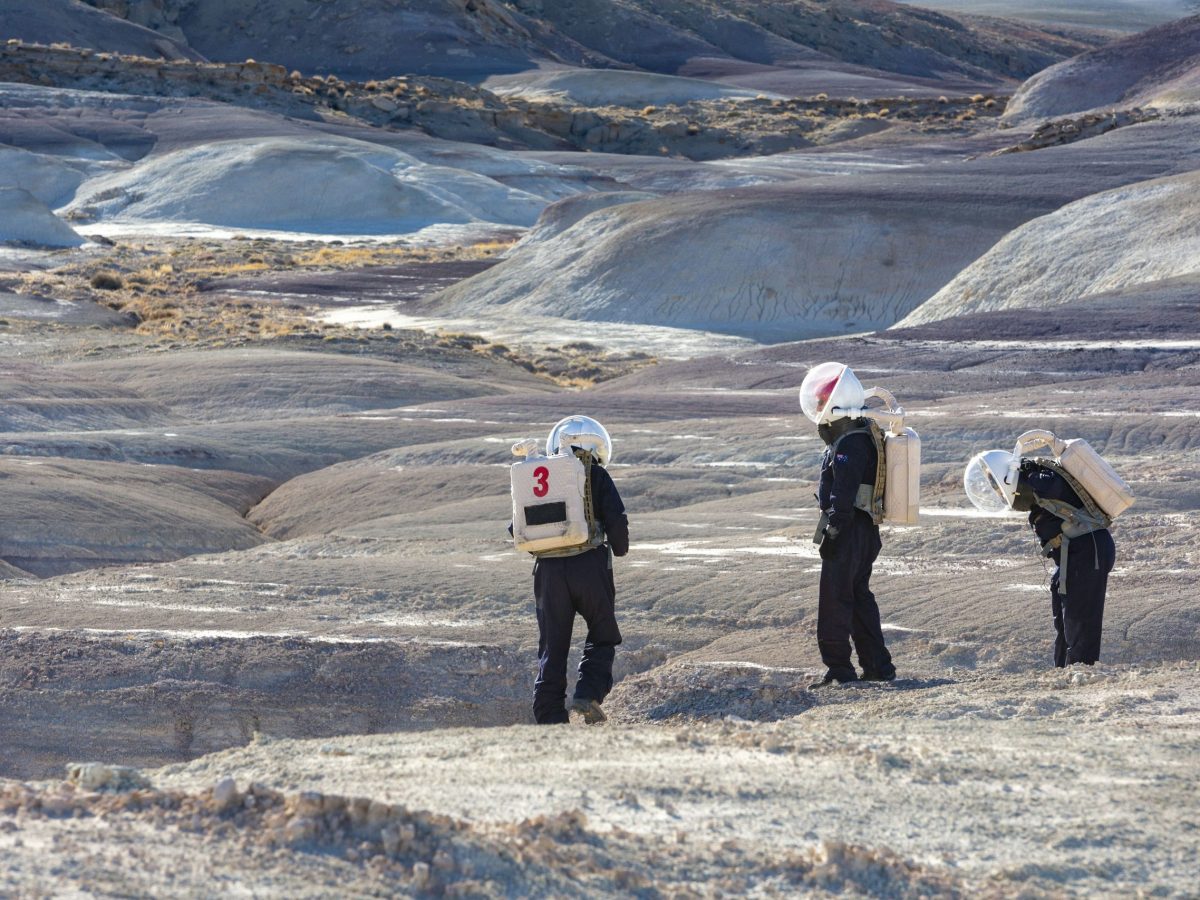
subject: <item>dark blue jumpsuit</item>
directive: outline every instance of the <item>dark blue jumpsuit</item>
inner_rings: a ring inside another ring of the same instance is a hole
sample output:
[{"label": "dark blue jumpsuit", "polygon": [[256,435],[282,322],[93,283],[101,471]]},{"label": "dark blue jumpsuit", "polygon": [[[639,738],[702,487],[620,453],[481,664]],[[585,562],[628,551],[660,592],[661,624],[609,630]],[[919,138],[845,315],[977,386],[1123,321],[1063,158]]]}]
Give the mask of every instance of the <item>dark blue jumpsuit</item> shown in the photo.
[{"label": "dark blue jumpsuit", "polygon": [[[1061,549],[1054,548],[1049,555],[1057,565],[1050,584],[1053,616],[1056,633],[1054,660],[1057,668],[1076,663],[1094,664],[1099,659],[1107,579],[1115,563],[1115,545],[1110,532],[1104,529],[1069,540],[1067,594],[1059,593]],[[1062,520],[1052,513],[1031,503],[1033,497],[1061,501],[1077,508],[1084,506],[1079,496],[1062,476],[1050,469],[1027,460],[1022,464],[1014,507],[1029,508],[1029,522],[1043,547],[1062,532]]]},{"label": "dark blue jumpsuit", "polygon": [[858,677],[851,661],[851,638],[866,678],[894,678],[895,669],[883,637],[879,610],[869,584],[874,562],[881,549],[880,534],[870,515],[854,507],[859,484],[875,484],[878,452],[868,432],[847,435],[835,448],[827,447],[821,466],[818,500],[821,509],[828,513],[830,530],[820,546],[821,564],[817,634],[819,651],[830,676],[840,681],[854,680]]},{"label": "dark blue jumpsuit", "polygon": [[575,690],[575,698],[602,702],[613,686],[612,670],[616,647],[623,641],[615,616],[615,587],[610,555],[625,556],[629,545],[628,523],[622,500],[610,475],[595,462],[591,467],[591,485],[594,515],[605,533],[607,544],[574,556],[537,558],[534,567],[534,589],[539,629],[539,663],[534,692],[533,711],[538,724],[559,724],[569,722],[565,701],[567,682],[566,671],[576,613],[583,617],[588,627]]}]

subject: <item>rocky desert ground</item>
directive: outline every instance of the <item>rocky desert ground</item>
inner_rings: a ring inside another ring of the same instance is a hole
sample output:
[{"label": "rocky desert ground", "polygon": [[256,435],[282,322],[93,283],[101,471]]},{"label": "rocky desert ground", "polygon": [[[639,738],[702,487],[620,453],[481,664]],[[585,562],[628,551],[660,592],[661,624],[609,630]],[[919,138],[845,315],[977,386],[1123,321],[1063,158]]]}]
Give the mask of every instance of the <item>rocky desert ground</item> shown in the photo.
[{"label": "rocky desert ground", "polygon": [[[1183,0],[1109,0],[1093,4],[784,0],[0,0],[0,896],[1196,897],[1200,830],[1200,400],[1200,14]],[[598,417],[615,437],[613,475],[631,515],[632,551],[615,565],[622,644],[603,726],[534,727],[529,709],[537,643],[529,560],[507,538],[509,446],[576,412]],[[921,523],[886,527],[873,581],[900,678],[818,691],[815,479],[822,445],[796,403],[806,370],[832,358],[897,395],[923,440]],[[1138,502],[1117,522],[1101,664],[1053,670],[1048,568],[1022,519],[980,516],[960,487],[965,460],[1034,426],[1090,441],[1131,485]]]}]

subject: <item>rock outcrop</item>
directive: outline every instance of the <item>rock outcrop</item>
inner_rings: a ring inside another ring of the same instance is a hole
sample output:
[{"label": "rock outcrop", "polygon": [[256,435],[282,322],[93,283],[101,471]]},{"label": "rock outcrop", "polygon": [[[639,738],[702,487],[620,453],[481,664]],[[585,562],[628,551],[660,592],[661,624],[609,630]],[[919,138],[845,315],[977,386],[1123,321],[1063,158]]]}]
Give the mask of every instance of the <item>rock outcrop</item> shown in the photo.
[{"label": "rock outcrop", "polygon": [[0,244],[22,244],[46,247],[76,247],[85,243],[85,239],[59,218],[40,200],[28,191],[18,187],[0,186]]},{"label": "rock outcrop", "polygon": [[[773,153],[859,137],[865,132],[905,122],[923,129],[961,131],[971,123],[994,118],[1003,111],[1003,98],[980,94],[950,98],[891,97],[868,100],[828,98],[822,94],[785,100],[756,94],[752,98],[703,100],[657,106],[579,106],[570,101],[553,102],[498,95],[486,89],[441,77],[407,76],[361,82],[289,72],[282,66],[252,61],[225,64],[159,60],[72,48],[30,45],[14,40],[0,46],[0,81],[137,96],[199,98],[310,120],[346,120],[390,130],[418,130],[441,139],[519,149],[569,149],[658,156],[673,155],[702,160]],[[152,146],[135,143],[115,151],[126,158],[139,159]],[[617,74],[592,71],[578,74],[584,82]],[[615,99],[628,102],[627,91]]]},{"label": "rock outcrop", "polygon": [[1050,309],[1078,298],[1135,287],[1200,272],[1200,172],[1139,183],[1090,196],[1024,225],[1006,237],[899,324],[903,326],[923,324],[954,315],[1019,308]]},{"label": "rock outcrop", "polygon": [[557,64],[590,67],[635,67],[671,74],[748,74],[757,67],[804,79],[812,68],[846,77],[901,75],[932,84],[956,82],[992,85],[1027,76],[1049,64],[1104,42],[1102,36],[933,12],[883,0],[850,0],[790,2],[755,0],[413,0],[404,3],[362,2],[343,10],[312,1],[259,0],[251,12],[237,0],[87,0],[93,5],[187,42],[196,51],[213,60],[268,59],[294,68],[355,78],[381,77],[409,72],[477,81],[490,75],[521,72]]},{"label": "rock outcrop", "polygon": [[1071,115],[1099,109],[1127,109],[1135,106],[1174,109],[1200,105],[1200,15],[1166,24],[1054,65],[1036,74],[1022,85],[1008,106],[1003,119],[1014,124]]},{"label": "rock outcrop", "polygon": [[62,43],[77,46],[100,48],[121,53],[171,59],[200,59],[200,55],[176,39],[182,35],[161,32],[93,8],[78,0],[0,0],[0,40],[15,38],[31,43],[53,44]]},{"label": "rock outcrop", "polygon": [[[861,332],[890,326],[912,312],[1018,226],[1095,192],[1199,167],[1192,128],[1184,123],[1163,121],[1131,126],[1088,140],[1035,152],[890,170],[862,171],[739,190],[686,193],[596,210],[557,230],[553,208],[534,232],[548,235],[544,241],[527,240],[498,265],[431,298],[431,308],[441,313],[510,319],[525,315],[558,316],[581,320],[687,327],[772,341]],[[1166,219],[1141,226],[1148,242],[1161,229],[1189,229],[1189,220]],[[1123,218],[1102,241],[1121,255],[1119,229],[1135,227],[1133,218]],[[1030,273],[1015,262],[994,275],[1017,283]],[[1083,241],[1090,225],[1075,227],[1066,215],[1056,222]],[[1069,267],[1071,254],[1055,257]],[[1188,203],[1182,191],[1175,202]]]},{"label": "rock outcrop", "polygon": [[161,222],[190,223],[317,233],[392,234],[413,232],[435,224],[482,222],[526,226],[533,223],[547,201],[483,176],[457,169],[425,165],[409,155],[372,144],[337,138],[300,140],[280,138],[217,142],[151,157],[127,171],[88,181],[65,213],[73,221]]}]

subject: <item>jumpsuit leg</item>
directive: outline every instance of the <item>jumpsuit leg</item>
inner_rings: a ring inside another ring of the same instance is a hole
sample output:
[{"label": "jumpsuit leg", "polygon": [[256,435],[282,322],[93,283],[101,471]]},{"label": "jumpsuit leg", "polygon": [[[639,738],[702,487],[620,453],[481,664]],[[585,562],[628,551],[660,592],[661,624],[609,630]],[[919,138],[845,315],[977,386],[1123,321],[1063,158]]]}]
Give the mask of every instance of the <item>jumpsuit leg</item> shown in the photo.
[{"label": "jumpsuit leg", "polygon": [[1054,665],[1060,668],[1065,667],[1067,656],[1067,645],[1064,633],[1063,608],[1062,598],[1059,592],[1059,573],[1057,568],[1052,577],[1050,586],[1052,605],[1052,612],[1056,636],[1054,644]]},{"label": "jumpsuit leg", "polygon": [[577,564],[571,567],[571,586],[576,610],[586,621],[588,630],[579,667],[574,696],[579,699],[602,702],[611,690],[613,682],[612,671],[616,646],[623,642],[615,615],[615,586],[607,548],[599,548],[571,559]]},{"label": "jumpsuit leg", "polygon": [[896,672],[882,632],[880,614],[875,597],[869,586],[874,562],[882,547],[877,526],[864,524],[859,529],[864,545],[863,560],[854,583],[854,613],[851,628],[852,639],[861,666],[866,676],[889,678],[894,677]]},{"label": "jumpsuit leg", "polygon": [[534,588],[539,629],[538,672],[534,688],[533,710],[535,721],[540,724],[566,724],[569,720],[565,707],[567,661],[570,648],[575,610],[570,596],[563,558],[538,559],[534,567]]},{"label": "jumpsuit leg", "polygon": [[817,635],[818,646],[823,662],[833,677],[843,680],[857,679],[857,672],[852,664],[850,639],[855,607],[855,585],[861,565],[861,549],[857,524],[847,525],[845,532],[832,542],[832,556],[823,559],[820,578]]},{"label": "jumpsuit leg", "polygon": [[1065,665],[1076,663],[1094,664],[1099,659],[1102,634],[1103,616],[1108,576],[1115,562],[1115,548],[1109,531],[1104,530],[1072,540],[1069,555],[1069,590],[1066,596],[1059,595],[1059,603],[1062,613]]}]

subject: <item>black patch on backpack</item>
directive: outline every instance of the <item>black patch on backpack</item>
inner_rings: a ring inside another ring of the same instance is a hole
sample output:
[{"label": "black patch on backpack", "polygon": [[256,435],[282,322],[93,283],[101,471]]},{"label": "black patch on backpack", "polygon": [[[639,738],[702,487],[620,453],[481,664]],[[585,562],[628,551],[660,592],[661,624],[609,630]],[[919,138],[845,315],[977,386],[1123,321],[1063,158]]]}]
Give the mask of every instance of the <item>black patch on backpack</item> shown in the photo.
[{"label": "black patch on backpack", "polygon": [[560,501],[524,507],[525,522],[527,526],[536,526],[566,522],[566,502]]}]

